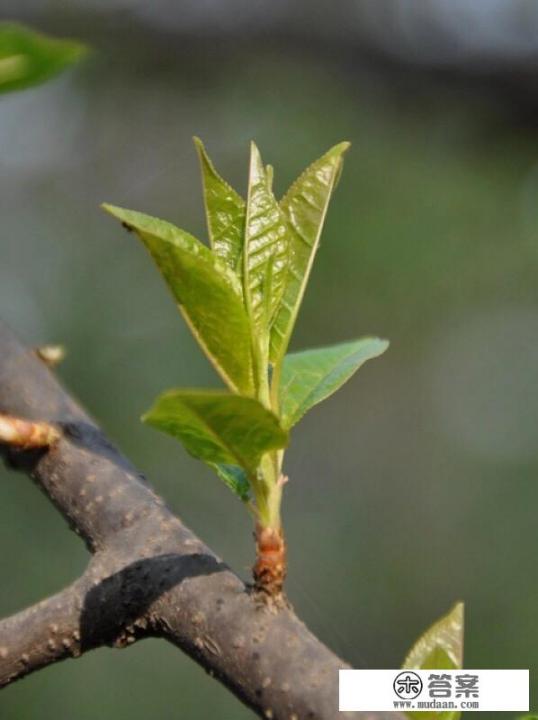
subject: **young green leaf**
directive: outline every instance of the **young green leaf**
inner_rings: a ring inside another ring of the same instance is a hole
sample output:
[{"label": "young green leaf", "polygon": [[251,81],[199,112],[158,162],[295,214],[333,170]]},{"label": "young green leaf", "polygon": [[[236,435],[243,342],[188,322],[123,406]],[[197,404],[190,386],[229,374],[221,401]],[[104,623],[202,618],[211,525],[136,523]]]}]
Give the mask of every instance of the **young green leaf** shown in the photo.
[{"label": "young green leaf", "polygon": [[249,182],[245,235],[243,277],[246,305],[258,336],[262,338],[267,335],[271,320],[280,302],[283,290],[288,258],[288,230],[286,220],[271,191],[268,177],[256,145],[252,142],[251,147]]},{"label": "young green leaf", "polygon": [[118,219],[127,227],[136,231],[150,252],[166,281],[194,335],[219,373],[232,390],[251,395],[254,387],[252,361],[250,325],[243,302],[240,282],[233,272],[205,246],[189,234],[171,224],[144,214],[104,204],[104,209]]},{"label": "young green leaf", "polygon": [[263,454],[271,450],[283,448],[288,443],[288,433],[280,426],[278,418],[255,399],[243,397],[223,391],[203,391],[178,389],[166,392],[159,397],[152,408],[143,417],[143,421],[180,440],[190,454],[212,465],[232,465],[244,468],[250,476],[255,474]]},{"label": "young green leaf", "polygon": [[0,23],[0,93],[18,90],[41,83],[77,62],[87,53],[87,47],[78,42],[48,37],[16,23]]},{"label": "young green leaf", "polygon": [[270,359],[276,366],[285,354],[303,296],[319,241],[329,201],[342,165],[343,154],[349,148],[349,143],[345,142],[335,146],[315,162],[294,182],[279,204],[288,220],[290,239],[288,252],[289,262],[284,280],[283,296],[272,325]]},{"label": "young green leaf", "polygon": [[230,268],[240,274],[246,207],[245,202],[238,194],[217,172],[209,157],[201,140],[195,137],[194,141],[199,157],[202,174],[206,215],[208,230],[211,246],[217,256],[222,258]]},{"label": "young green leaf", "polygon": [[381,355],[390,344],[385,340],[369,337],[324,348],[294,353],[285,356],[283,363],[279,399],[283,427],[291,428],[310,408],[335,392],[368,360]]},{"label": "young green leaf", "polygon": [[214,463],[208,463],[215,471],[219,477],[228,487],[235,494],[244,502],[248,501],[250,497],[250,486],[247,475],[244,469],[237,466]]},{"label": "young green leaf", "polygon": [[458,602],[449,613],[433,624],[416,642],[406,657],[402,666],[406,669],[459,669],[463,667],[464,625],[464,606],[463,602]]},{"label": "young green leaf", "polygon": [[[461,669],[463,665],[464,625],[464,604],[460,602],[454,606],[450,612],[435,623],[424,633],[414,645],[406,657],[402,666],[406,669],[429,669],[433,670],[454,669]],[[414,720],[458,720],[461,713],[456,711],[435,712],[407,712],[408,717]]]},{"label": "young green leaf", "polygon": [[268,164],[265,168],[266,177],[267,179],[267,183],[268,187],[271,192],[273,191],[274,169],[272,165]]}]

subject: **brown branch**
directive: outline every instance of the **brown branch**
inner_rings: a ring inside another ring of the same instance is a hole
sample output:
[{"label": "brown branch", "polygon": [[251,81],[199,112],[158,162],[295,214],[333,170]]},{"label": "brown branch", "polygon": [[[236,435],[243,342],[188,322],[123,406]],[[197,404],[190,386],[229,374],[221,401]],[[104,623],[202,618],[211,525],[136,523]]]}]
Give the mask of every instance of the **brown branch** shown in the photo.
[{"label": "brown branch", "polygon": [[81,599],[80,591],[76,583],[64,591],[12,617],[2,621],[0,627],[0,687],[33,671],[71,655],[76,656],[80,655],[79,611]]},{"label": "brown branch", "polygon": [[[341,718],[338,708],[338,669],[347,665],[315,638],[288,607],[272,611],[260,605],[237,576],[174,516],[128,461],[108,443],[94,423],[65,392],[33,351],[23,347],[12,333],[0,323],[0,413],[61,430],[50,448],[27,450],[3,445],[4,458],[12,465],[29,473],[86,543],[93,554],[87,570],[81,578],[63,592],[0,623],[0,685],[4,685],[46,665],[103,645],[122,647],[146,636],[161,636],[181,648],[262,717],[289,720]],[[386,713],[355,714],[377,720],[389,717]],[[404,720],[396,713],[389,714],[396,720]]]}]

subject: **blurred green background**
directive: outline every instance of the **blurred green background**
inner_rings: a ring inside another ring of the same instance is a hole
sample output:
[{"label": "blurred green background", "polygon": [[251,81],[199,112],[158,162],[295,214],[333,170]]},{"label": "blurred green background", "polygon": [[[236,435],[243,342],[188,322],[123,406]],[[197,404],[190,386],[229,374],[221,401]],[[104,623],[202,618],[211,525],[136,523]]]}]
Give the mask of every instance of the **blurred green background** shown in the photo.
[{"label": "blurred green background", "polygon": [[[240,190],[246,190],[248,140],[255,138],[266,160],[275,166],[275,188],[280,194],[303,167],[334,143],[347,138],[353,143],[331,211],[292,347],[299,349],[375,333],[391,340],[389,353],[362,369],[345,390],[312,412],[294,433],[288,456],[284,514],[290,550],[289,596],[297,611],[319,637],[356,667],[397,667],[415,638],[458,599],[466,601],[466,666],[473,668],[531,668],[532,707],[538,707],[536,672],[538,655],[536,527],[538,496],[538,134],[536,91],[537,5],[513,1],[514,23],[498,2],[455,2],[449,15],[446,2],[345,2],[341,3],[131,2],[17,3],[7,0],[5,15],[51,33],[77,37],[93,45],[94,53],[83,65],[44,86],[0,99],[0,314],[30,344],[61,342],[69,353],[58,374],[132,460],[145,472],[173,509],[243,577],[248,577],[253,551],[248,514],[209,471],[186,455],[179,444],[139,424],[138,418],[159,391],[174,385],[218,385],[218,380],[196,347],[145,251],[97,208],[103,200],[162,216],[205,238],[199,172],[190,136],[201,135],[221,172]],[[241,719],[252,715],[185,656],[161,642],[147,641],[125,651],[101,650],[40,672],[0,693],[0,718],[8,720]],[[87,560],[85,550],[45,498],[25,478],[0,469],[0,615],[10,614],[58,589],[81,573]]]}]

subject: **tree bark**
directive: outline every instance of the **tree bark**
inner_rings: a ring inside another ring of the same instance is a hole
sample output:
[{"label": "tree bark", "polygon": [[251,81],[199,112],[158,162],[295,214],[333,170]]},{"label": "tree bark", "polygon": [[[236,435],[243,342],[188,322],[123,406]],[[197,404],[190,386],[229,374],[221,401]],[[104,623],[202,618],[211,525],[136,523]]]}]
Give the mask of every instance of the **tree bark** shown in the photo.
[{"label": "tree bark", "polygon": [[[261,717],[285,720],[330,720],[350,716],[373,720],[388,720],[388,713],[338,713],[338,670],[348,666],[312,635],[290,608],[271,609],[261,604],[238,577],[171,512],[135,468],[107,440],[86,413],[69,397],[34,351],[24,347],[9,329],[0,324],[0,412],[20,419],[49,423],[59,431],[59,439],[47,449],[22,449],[7,445],[0,446],[7,463],[30,474],[93,553],[85,574],[62,592],[0,623],[0,687],[52,663],[104,645],[123,647],[147,636],[159,636],[175,644],[231,690],[243,702]],[[390,713],[394,720],[405,720],[399,713]]]}]

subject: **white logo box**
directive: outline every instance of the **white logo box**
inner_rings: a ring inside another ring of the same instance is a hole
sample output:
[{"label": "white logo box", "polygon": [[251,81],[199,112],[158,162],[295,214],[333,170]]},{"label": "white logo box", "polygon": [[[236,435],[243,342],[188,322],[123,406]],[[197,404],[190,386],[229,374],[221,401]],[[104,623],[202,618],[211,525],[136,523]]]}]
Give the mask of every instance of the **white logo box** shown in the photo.
[{"label": "white logo box", "polygon": [[[460,710],[465,712],[504,711],[529,711],[529,670],[349,670],[339,672],[339,711],[405,711]],[[427,707],[421,703],[431,703]],[[453,703],[453,708],[445,703]]]}]

